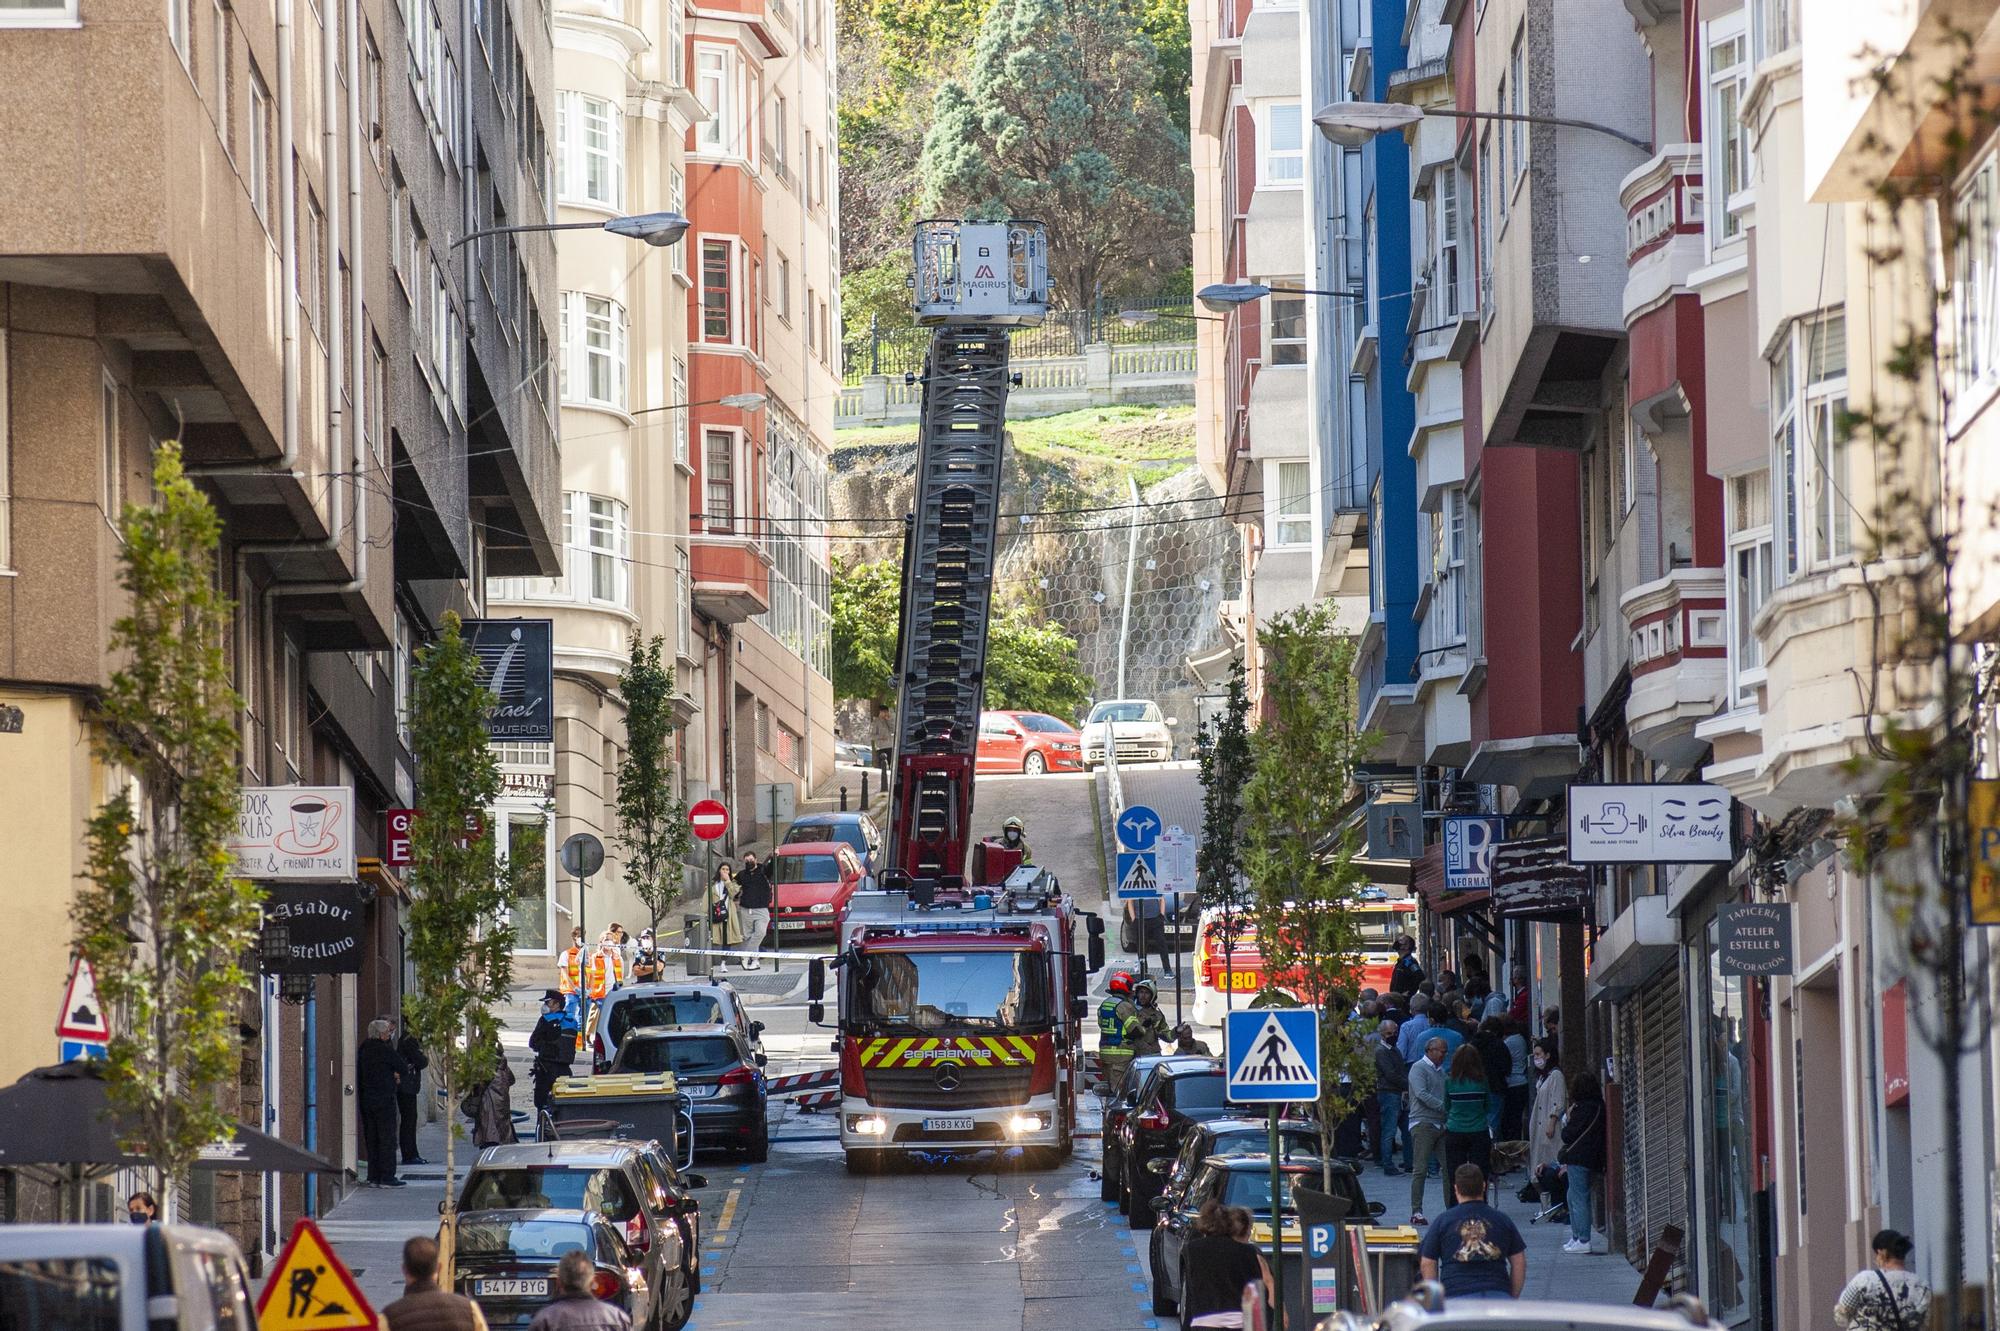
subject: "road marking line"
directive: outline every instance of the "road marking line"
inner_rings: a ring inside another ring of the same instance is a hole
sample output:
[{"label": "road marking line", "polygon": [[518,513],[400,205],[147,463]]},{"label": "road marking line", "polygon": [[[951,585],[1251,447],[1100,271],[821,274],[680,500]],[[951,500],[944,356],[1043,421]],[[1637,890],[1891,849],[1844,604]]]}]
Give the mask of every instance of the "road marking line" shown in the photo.
[{"label": "road marking line", "polygon": [[730,1229],[740,1196],[740,1189],[731,1189],[726,1198],[722,1212],[714,1232],[719,1234]]}]

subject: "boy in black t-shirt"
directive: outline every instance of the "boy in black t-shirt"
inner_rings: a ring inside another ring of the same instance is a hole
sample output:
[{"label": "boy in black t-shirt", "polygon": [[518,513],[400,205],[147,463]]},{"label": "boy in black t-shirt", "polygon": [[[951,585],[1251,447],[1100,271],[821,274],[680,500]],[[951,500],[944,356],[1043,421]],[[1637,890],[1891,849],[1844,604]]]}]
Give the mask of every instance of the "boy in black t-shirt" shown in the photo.
[{"label": "boy in black t-shirt", "polygon": [[1452,1177],[1456,1204],[1437,1217],[1426,1234],[1420,1248],[1422,1278],[1441,1281],[1447,1298],[1518,1298],[1525,1282],[1525,1243],[1513,1222],[1503,1213],[1484,1202],[1488,1182],[1479,1164],[1461,1164]]}]

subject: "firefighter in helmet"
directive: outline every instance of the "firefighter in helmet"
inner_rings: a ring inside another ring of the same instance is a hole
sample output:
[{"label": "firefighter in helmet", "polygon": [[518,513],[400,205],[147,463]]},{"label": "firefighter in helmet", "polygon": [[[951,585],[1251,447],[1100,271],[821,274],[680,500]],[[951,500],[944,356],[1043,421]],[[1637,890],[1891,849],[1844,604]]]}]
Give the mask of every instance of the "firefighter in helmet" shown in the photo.
[{"label": "firefighter in helmet", "polygon": [[1105,1083],[1114,1092],[1121,1088],[1133,1053],[1126,1043],[1124,1033],[1127,1020],[1137,1010],[1131,999],[1132,977],[1128,972],[1118,971],[1111,975],[1107,984],[1107,991],[1098,1013],[1100,1036],[1099,1054]]},{"label": "firefighter in helmet", "polygon": [[1163,1052],[1163,1040],[1172,1033],[1172,1024],[1158,1005],[1156,989],[1151,980],[1141,979],[1133,988],[1133,1011],[1123,1024],[1123,1042],[1131,1056],[1158,1055]]},{"label": "firefighter in helmet", "polygon": [[1032,851],[1025,837],[1023,820],[1017,816],[1010,816],[1003,822],[999,844],[1009,850],[1019,850],[1021,865],[1032,865],[1034,861]]}]

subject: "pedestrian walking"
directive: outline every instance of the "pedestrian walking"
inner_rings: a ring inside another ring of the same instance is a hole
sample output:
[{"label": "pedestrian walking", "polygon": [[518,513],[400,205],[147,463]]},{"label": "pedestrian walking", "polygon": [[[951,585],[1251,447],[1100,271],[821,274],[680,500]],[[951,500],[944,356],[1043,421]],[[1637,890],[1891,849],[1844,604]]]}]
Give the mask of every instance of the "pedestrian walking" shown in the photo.
[{"label": "pedestrian walking", "polygon": [[596,1268],[590,1256],[581,1250],[572,1250],[563,1255],[556,1266],[556,1297],[536,1313],[528,1331],[632,1331],[631,1316],[616,1305],[597,1299],[590,1289]]},{"label": "pedestrian walking", "polygon": [[1504,1108],[1507,1083],[1512,1071],[1512,1054],[1506,1045],[1504,1023],[1498,1018],[1483,1019],[1470,1043],[1477,1049],[1483,1064],[1488,1096],[1487,1128],[1490,1139],[1500,1140],[1499,1128]]},{"label": "pedestrian walking", "polygon": [[1544,1206],[1553,1202],[1558,1156],[1561,1147],[1560,1128],[1568,1103],[1566,1080],[1557,1060],[1554,1041],[1545,1036],[1535,1042],[1530,1057],[1536,1078],[1533,1099],[1525,1126],[1529,1143],[1528,1173]]},{"label": "pedestrian walking", "polygon": [[1524,1240],[1510,1218],[1486,1202],[1487,1176],[1475,1163],[1461,1164],[1450,1177],[1456,1204],[1440,1215],[1419,1246],[1421,1278],[1440,1282],[1448,1300],[1518,1298],[1525,1283],[1526,1260]]},{"label": "pedestrian walking", "polygon": [[664,972],[664,957],[657,947],[654,929],[648,928],[641,931],[632,954],[631,975],[634,984],[654,983],[660,981]]},{"label": "pedestrian walking", "polygon": [[[737,880],[737,898],[743,921],[744,949],[754,954],[760,952],[769,931],[774,900],[774,889],[768,874],[754,853],[745,853]],[[754,956],[743,963],[742,969],[749,971],[762,969],[760,960]]]},{"label": "pedestrian walking", "polygon": [[1447,1071],[1446,1092],[1447,1105],[1444,1136],[1444,1168],[1447,1179],[1455,1177],[1458,1167],[1467,1163],[1477,1164],[1483,1174],[1490,1173],[1491,1137],[1487,1124],[1489,1091],[1483,1058],[1476,1046],[1464,1045],[1453,1055]]},{"label": "pedestrian walking", "polygon": [[1410,1223],[1418,1227],[1427,1224],[1423,1208],[1428,1171],[1444,1135],[1447,1111],[1448,1080],[1444,1068],[1446,1041],[1440,1036],[1433,1036],[1425,1046],[1423,1056],[1410,1065],[1408,1072],[1409,1121],[1412,1144],[1410,1197],[1412,1213]]},{"label": "pedestrian walking", "polygon": [[574,1036],[568,1029],[564,999],[558,990],[548,989],[543,996],[542,1013],[529,1037],[529,1047],[532,1054],[533,1102],[538,1115],[551,1107],[553,1085],[557,1079],[570,1074],[573,1068]]},{"label": "pedestrian walking", "polygon": [[1605,1161],[1605,1106],[1596,1077],[1586,1071],[1575,1076],[1568,1089],[1571,1100],[1560,1130],[1562,1145],[1557,1156],[1566,1178],[1567,1200],[1572,1237],[1564,1246],[1565,1253],[1589,1253],[1592,1230],[1592,1185],[1595,1175],[1603,1169]]},{"label": "pedestrian walking", "polygon": [[1378,1037],[1371,1052],[1375,1071],[1376,1125],[1375,1155],[1385,1175],[1394,1176],[1401,1172],[1396,1163],[1396,1142],[1400,1133],[1404,1170],[1412,1166],[1412,1144],[1409,1131],[1403,1125],[1403,1103],[1409,1088],[1409,1071],[1397,1048],[1399,1029],[1395,1020],[1382,1020],[1378,1027]]},{"label": "pedestrian walking", "polygon": [[395,1026],[387,1018],[370,1020],[365,1037],[356,1047],[356,1090],[363,1143],[368,1162],[367,1182],[374,1186],[402,1187],[407,1183],[397,1177],[399,1085],[412,1075],[391,1041]]},{"label": "pedestrian walking", "polygon": [[128,1218],[130,1223],[143,1225],[157,1220],[159,1212],[158,1202],[154,1195],[146,1191],[138,1191],[130,1195],[127,1202]]},{"label": "pedestrian walking", "polygon": [[1855,1274],[1842,1291],[1834,1307],[1835,1324],[1846,1331],[1920,1331],[1927,1323],[1931,1292],[1925,1283],[1905,1266],[1914,1246],[1910,1237],[1890,1228],[1877,1232],[1871,1241],[1872,1265]]},{"label": "pedestrian walking", "polygon": [[725,950],[737,947],[744,938],[738,897],[739,890],[733,865],[726,861],[717,865],[717,875],[711,887],[711,945]]},{"label": "pedestrian walking", "polygon": [[397,1045],[397,1050],[409,1073],[399,1082],[397,1090],[400,1159],[403,1165],[423,1165],[429,1162],[419,1154],[417,1137],[421,1075],[430,1063],[420,1042],[410,1030],[406,1011],[402,1036]]},{"label": "pedestrian walking", "polygon": [[1503,1042],[1510,1056],[1499,1136],[1499,1140],[1516,1141],[1524,1140],[1527,1111],[1533,1095],[1533,1073],[1530,1043],[1522,1027],[1510,1019],[1503,1023],[1504,1036]]},{"label": "pedestrian walking", "polygon": [[1392,969],[1388,987],[1393,993],[1414,994],[1426,979],[1425,969],[1415,958],[1415,941],[1407,935],[1400,935],[1394,945],[1398,958]]},{"label": "pedestrian walking", "polygon": [[1225,1205],[1213,1197],[1203,1204],[1193,1223],[1194,1234],[1184,1246],[1185,1280],[1179,1305],[1182,1327],[1242,1328],[1245,1288],[1260,1280],[1266,1292],[1274,1286],[1270,1269],[1261,1250],[1251,1243],[1252,1215],[1246,1208]]},{"label": "pedestrian walking", "polygon": [[494,1072],[470,1092],[461,1107],[474,1122],[474,1143],[479,1148],[516,1142],[517,1138],[512,1119],[511,1089],[517,1079],[496,1039],[493,1043]]},{"label": "pedestrian walking", "polygon": [[385,1307],[383,1315],[388,1331],[487,1331],[487,1325],[480,1307],[470,1299],[440,1288],[437,1283],[440,1254],[439,1244],[431,1237],[417,1236],[405,1241],[402,1254],[402,1272],[405,1283],[403,1296]]}]

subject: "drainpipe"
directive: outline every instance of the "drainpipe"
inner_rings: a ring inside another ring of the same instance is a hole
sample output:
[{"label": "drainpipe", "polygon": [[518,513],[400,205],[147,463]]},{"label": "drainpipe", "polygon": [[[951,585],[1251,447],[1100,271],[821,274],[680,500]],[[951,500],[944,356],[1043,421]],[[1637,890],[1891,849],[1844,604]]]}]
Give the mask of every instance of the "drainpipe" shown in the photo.
[{"label": "drainpipe", "polygon": [[[316,994],[317,984],[316,980],[313,992],[307,997],[303,1010],[304,1076],[302,1106],[304,1147],[309,1152],[316,1152],[318,1147],[317,1098],[318,1067]],[[317,1174],[307,1173],[304,1178],[304,1215],[318,1216]]]}]

